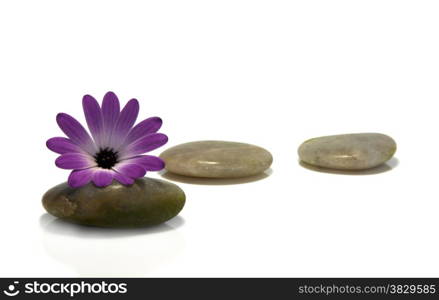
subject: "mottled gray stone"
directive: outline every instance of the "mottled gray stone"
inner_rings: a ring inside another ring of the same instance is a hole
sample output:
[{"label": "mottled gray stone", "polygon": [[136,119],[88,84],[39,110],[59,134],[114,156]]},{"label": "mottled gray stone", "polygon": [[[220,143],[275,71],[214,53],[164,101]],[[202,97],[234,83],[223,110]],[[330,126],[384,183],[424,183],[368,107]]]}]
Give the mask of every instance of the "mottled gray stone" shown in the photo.
[{"label": "mottled gray stone", "polygon": [[95,187],[92,183],[79,188],[70,188],[67,183],[60,184],[49,190],[43,197],[43,205],[47,212],[55,216],[70,222],[86,225],[105,227],[136,227],[160,224],[176,216],[182,209],[185,203],[185,194],[178,186],[172,183],[161,180],[149,178],[142,178],[137,180],[132,186],[125,186],[115,181],[111,185],[104,188]]},{"label": "mottled gray stone", "polygon": [[358,170],[369,169],[380,165],[391,159],[395,152],[397,147],[395,141],[390,137],[386,135],[377,133],[361,133],[359,134],[349,134],[319,137],[311,139],[306,141],[300,146],[298,151],[301,161],[314,166],[333,169],[346,170]]},{"label": "mottled gray stone", "polygon": [[266,150],[260,147],[248,144],[234,142],[218,141],[198,141],[183,144],[173,147],[163,152],[160,156],[166,163],[166,168],[169,172],[185,176],[211,178],[238,178],[251,176],[259,174],[268,169],[272,163],[273,159],[271,154]]}]

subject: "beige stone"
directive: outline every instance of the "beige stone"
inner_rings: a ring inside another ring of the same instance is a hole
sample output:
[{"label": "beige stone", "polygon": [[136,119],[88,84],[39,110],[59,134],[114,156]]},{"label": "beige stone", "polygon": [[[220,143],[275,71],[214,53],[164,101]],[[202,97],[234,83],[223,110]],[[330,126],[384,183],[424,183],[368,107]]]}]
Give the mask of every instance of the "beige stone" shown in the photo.
[{"label": "beige stone", "polygon": [[163,152],[160,156],[166,163],[166,168],[169,172],[181,175],[194,177],[217,178],[237,178],[251,176],[259,174],[268,169],[272,163],[273,159],[271,154],[266,150],[260,147],[248,144],[242,143],[222,141],[196,141],[175,146]]},{"label": "beige stone", "polygon": [[391,159],[395,152],[397,147],[395,141],[390,137],[386,135],[377,133],[361,133],[357,134],[348,134],[320,137],[311,139],[306,141],[299,147],[298,151],[301,161],[314,166],[333,169],[346,170],[361,170],[376,167]]}]

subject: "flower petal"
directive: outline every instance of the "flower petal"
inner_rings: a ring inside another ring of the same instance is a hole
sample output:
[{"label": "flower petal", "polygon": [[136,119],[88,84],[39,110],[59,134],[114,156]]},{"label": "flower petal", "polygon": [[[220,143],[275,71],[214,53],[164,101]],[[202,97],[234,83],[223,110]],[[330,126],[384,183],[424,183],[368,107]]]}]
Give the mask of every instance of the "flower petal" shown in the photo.
[{"label": "flower petal", "polygon": [[70,175],[68,179],[68,183],[70,187],[75,188],[77,188],[83,186],[87,184],[91,181],[94,171],[94,167],[90,169],[78,170],[73,170]]},{"label": "flower petal", "polygon": [[83,169],[92,167],[96,166],[96,164],[91,157],[85,154],[79,153],[65,153],[58,157],[55,162],[56,166],[63,169]]},{"label": "flower petal", "polygon": [[158,117],[151,117],[139,123],[129,132],[128,136],[125,141],[126,144],[129,144],[146,135],[157,132],[160,128],[162,125],[162,119]]},{"label": "flower petal", "polygon": [[61,154],[75,152],[82,152],[82,150],[70,140],[66,138],[62,137],[55,137],[48,140],[47,139],[46,145],[50,150],[56,153]]},{"label": "flower petal", "polygon": [[95,142],[98,146],[102,145],[103,133],[103,120],[101,110],[99,104],[96,99],[89,95],[85,95],[83,98],[83,107],[84,113],[88,127],[93,137]]},{"label": "flower petal", "polygon": [[93,174],[93,175],[92,179],[95,185],[99,187],[104,187],[109,185],[112,183],[115,172],[111,170],[101,169],[96,169]]},{"label": "flower petal", "polygon": [[92,154],[96,151],[96,146],[93,142],[90,136],[86,131],[82,125],[75,119],[69,115],[64,113],[59,113],[57,116],[57,122],[62,131],[69,137],[72,142],[80,147],[87,152]]},{"label": "flower petal", "polygon": [[142,166],[145,170],[150,171],[158,171],[162,170],[165,166],[165,165],[164,161],[160,158],[155,156],[147,155],[142,155],[144,156],[139,156],[122,161],[122,163],[138,164]]},{"label": "flower petal", "polygon": [[121,153],[121,160],[131,158],[140,154],[151,151],[162,146],[167,143],[168,139],[166,135],[159,133],[154,133],[143,137],[137,140],[126,147]]},{"label": "flower petal", "polygon": [[125,163],[121,163],[117,165],[114,168],[117,172],[134,179],[142,177],[144,177],[146,173],[146,171],[141,165],[135,164]]},{"label": "flower petal", "polygon": [[112,175],[114,175],[114,179],[121,183],[122,184],[126,185],[130,185],[134,183],[135,180],[134,179],[124,175],[118,172],[116,172]]},{"label": "flower petal", "polygon": [[135,99],[131,99],[126,105],[121,112],[118,119],[111,137],[110,146],[116,148],[123,143],[128,133],[134,124],[137,118],[139,111],[139,102]]},{"label": "flower petal", "polygon": [[104,143],[108,144],[112,133],[120,114],[120,105],[119,101],[117,97],[114,92],[108,91],[105,95],[103,99],[102,106],[102,112],[104,131]]}]

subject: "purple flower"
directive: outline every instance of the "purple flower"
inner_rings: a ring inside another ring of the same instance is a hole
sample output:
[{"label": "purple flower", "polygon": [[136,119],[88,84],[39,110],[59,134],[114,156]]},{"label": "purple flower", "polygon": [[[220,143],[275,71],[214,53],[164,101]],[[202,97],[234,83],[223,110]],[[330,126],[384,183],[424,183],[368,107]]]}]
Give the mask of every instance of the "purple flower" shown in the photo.
[{"label": "purple flower", "polygon": [[91,136],[77,120],[65,113],[59,113],[56,118],[59,126],[68,138],[56,137],[49,139],[46,144],[49,149],[61,155],[56,159],[55,163],[59,168],[73,170],[68,179],[68,184],[75,188],[88,184],[91,180],[97,187],[104,187],[110,185],[114,179],[125,185],[133,184],[136,179],[144,176],[147,171],[158,171],[164,168],[164,162],[156,156],[142,155],[163,145],[168,141],[167,136],[157,132],[163,123],[159,117],[152,117],[144,120],[133,127],[139,113],[139,102],[135,99],[131,99],[121,111],[118,97],[112,92],[107,92],[103,99],[102,106],[90,95],[84,95],[83,100],[83,107],[86,120]]}]

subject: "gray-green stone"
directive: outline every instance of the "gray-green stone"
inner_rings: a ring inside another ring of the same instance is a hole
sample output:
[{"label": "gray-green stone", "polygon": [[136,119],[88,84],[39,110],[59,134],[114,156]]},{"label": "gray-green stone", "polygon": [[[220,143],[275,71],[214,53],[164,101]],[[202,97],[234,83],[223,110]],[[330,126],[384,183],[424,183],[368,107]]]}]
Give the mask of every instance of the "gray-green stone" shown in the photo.
[{"label": "gray-green stone", "polygon": [[70,188],[66,182],[51,189],[44,195],[42,200],[44,208],[52,215],[67,221],[80,224],[104,227],[136,227],[160,224],[176,216],[182,209],[185,203],[185,193],[176,185],[166,181],[149,178],[142,178],[135,181],[133,185],[125,186],[115,181],[110,185],[104,188],[95,187],[92,183],[79,188]]},{"label": "gray-green stone", "polygon": [[397,148],[395,141],[390,137],[386,135],[377,133],[361,133],[359,134],[349,134],[319,137],[311,139],[306,141],[300,146],[298,151],[301,161],[314,166],[333,169],[348,170],[361,170],[376,167],[391,159]]},{"label": "gray-green stone", "polygon": [[198,141],[183,144],[173,147],[163,152],[160,156],[166,163],[166,168],[169,172],[185,176],[211,178],[236,178],[252,176],[262,173],[271,166],[273,159],[271,153],[260,147],[248,144],[242,143],[222,141]]}]

